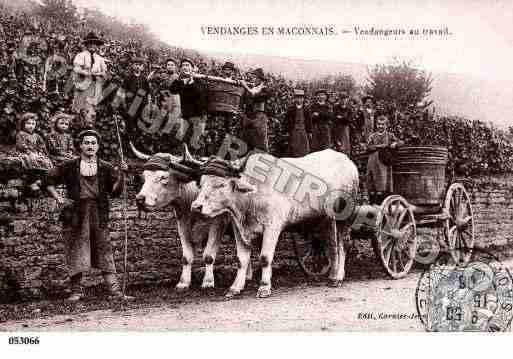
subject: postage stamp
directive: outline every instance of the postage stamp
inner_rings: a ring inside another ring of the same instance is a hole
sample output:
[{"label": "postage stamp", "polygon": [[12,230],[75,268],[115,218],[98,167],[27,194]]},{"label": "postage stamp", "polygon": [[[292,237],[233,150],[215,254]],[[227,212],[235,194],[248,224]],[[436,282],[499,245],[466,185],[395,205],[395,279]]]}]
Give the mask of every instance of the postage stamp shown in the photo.
[{"label": "postage stamp", "polygon": [[417,311],[420,319],[428,331],[509,331],[513,315],[513,285],[511,273],[494,255],[483,250],[473,250],[470,261],[464,264],[453,265],[447,254],[440,255],[436,262],[421,274],[416,290],[416,299]]}]

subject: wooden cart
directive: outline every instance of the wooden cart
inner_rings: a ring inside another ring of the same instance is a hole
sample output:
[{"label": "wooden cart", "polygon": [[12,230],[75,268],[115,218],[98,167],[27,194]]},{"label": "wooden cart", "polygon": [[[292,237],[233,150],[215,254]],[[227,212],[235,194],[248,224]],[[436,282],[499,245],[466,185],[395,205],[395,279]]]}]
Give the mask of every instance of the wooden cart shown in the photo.
[{"label": "wooden cart", "polygon": [[[443,235],[438,238],[440,250],[450,253],[449,258],[455,263],[465,263],[469,260],[474,243],[474,219],[470,195],[461,182],[447,183],[445,173],[449,151],[443,147],[403,147],[397,151],[393,166],[394,194],[389,196],[379,205],[364,205],[356,207],[354,218],[366,218],[365,223],[353,222],[351,228],[352,236],[369,238],[372,242],[375,254],[382,264],[387,274],[396,279],[404,277],[412,267],[418,254],[419,241],[416,230],[423,227],[440,229]],[[294,245],[299,264],[308,275],[315,276],[327,274],[330,266],[326,241],[318,239],[311,233],[305,233],[303,241],[295,240]]]}]

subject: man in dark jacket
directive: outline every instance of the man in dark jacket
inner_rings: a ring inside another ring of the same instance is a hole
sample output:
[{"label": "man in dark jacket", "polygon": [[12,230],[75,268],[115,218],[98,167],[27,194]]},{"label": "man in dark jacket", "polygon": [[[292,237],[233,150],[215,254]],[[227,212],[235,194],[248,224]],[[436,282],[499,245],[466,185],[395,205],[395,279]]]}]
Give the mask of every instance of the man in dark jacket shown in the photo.
[{"label": "man in dark jacket", "polygon": [[260,67],[247,74],[251,77],[250,81],[255,85],[251,89],[245,81],[241,81],[241,84],[244,88],[249,96],[245,115],[242,122],[243,139],[247,145],[249,150],[257,148],[264,151],[269,152],[268,133],[267,127],[268,125],[268,118],[266,113],[265,104],[270,95],[270,91],[266,83],[266,79],[263,71]]},{"label": "man in dark jacket", "polygon": [[333,141],[335,145],[335,149],[348,155],[350,155],[351,150],[350,127],[352,116],[351,108],[349,104],[349,98],[347,92],[342,92],[340,95],[339,100],[334,104],[333,109],[334,124],[333,135]]},{"label": "man in dark jacket", "polygon": [[327,101],[327,91],[323,89],[319,89],[316,93],[317,101],[311,105],[309,109],[312,125],[312,134],[310,143],[312,152],[319,151],[332,147],[332,136],[331,132],[333,121],[333,113],[330,105]]},{"label": "man in dark jacket", "polygon": [[304,100],[305,92],[301,89],[294,89],[294,104],[289,107],[286,116],[287,126],[289,137],[288,145],[290,157],[300,157],[304,156],[310,152],[309,138],[311,131],[311,125],[310,114],[304,105]]},{"label": "man in dark jacket", "polygon": [[[188,58],[181,59],[180,70],[180,78],[173,81],[169,88],[169,92],[173,94],[179,94],[180,98],[182,117],[188,124],[185,126],[176,122],[169,125],[180,125],[176,137],[177,139],[188,142],[194,150],[198,151],[204,147],[204,141],[207,117],[207,102],[206,87],[194,77],[195,66],[193,61]],[[194,126],[192,137],[189,139],[184,139],[188,126]],[[170,132],[169,129],[164,129],[163,132]]]},{"label": "man in dark jacket", "polygon": [[362,98],[362,102],[364,107],[362,111],[364,117],[363,132],[363,142],[367,143],[370,136],[375,130],[375,122],[376,112],[374,104],[374,97],[367,95]]},{"label": "man in dark jacket", "polygon": [[85,130],[79,134],[80,148],[80,157],[64,162],[50,171],[48,181],[48,191],[61,207],[67,201],[56,191],[55,184],[64,183],[70,203],[63,209],[61,217],[66,245],[66,256],[70,274],[72,294],[68,299],[72,301],[79,301],[84,296],[81,284],[82,274],[92,268],[101,269],[109,294],[114,297],[123,298],[116,276],[116,270],[108,231],[110,203],[110,198],[119,195],[123,188],[123,171],[127,170],[127,163],[121,162],[120,166],[122,171],[119,171],[108,162],[98,159],[96,155],[99,148],[100,136],[95,130]]},{"label": "man in dark jacket", "polygon": [[[130,139],[136,146],[143,147],[144,143],[142,135],[146,133],[138,128],[144,108],[147,106],[150,93],[150,84],[148,79],[144,72],[146,61],[143,57],[135,57],[131,59],[131,65],[130,72],[124,80],[122,85],[118,90],[118,95],[122,102],[122,111],[125,122],[127,126],[127,132]],[[151,124],[143,121],[146,127],[150,127]]]}]

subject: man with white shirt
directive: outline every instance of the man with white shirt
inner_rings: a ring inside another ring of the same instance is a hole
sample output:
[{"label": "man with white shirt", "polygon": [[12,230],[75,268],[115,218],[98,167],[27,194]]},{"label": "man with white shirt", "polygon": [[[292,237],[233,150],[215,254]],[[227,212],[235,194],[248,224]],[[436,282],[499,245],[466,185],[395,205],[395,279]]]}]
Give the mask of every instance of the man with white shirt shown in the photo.
[{"label": "man with white shirt", "polygon": [[242,126],[243,138],[249,150],[257,148],[264,151],[269,152],[268,134],[267,127],[268,118],[265,109],[265,102],[270,97],[270,93],[265,81],[265,76],[263,71],[260,67],[249,73],[251,82],[256,85],[251,89],[245,81],[240,81],[241,84],[249,95],[249,102],[246,108],[246,116],[244,116]]},{"label": "man with white shirt", "polygon": [[90,107],[96,107],[101,99],[102,88],[107,72],[107,66],[104,58],[100,56],[98,52],[99,46],[102,46],[104,42],[100,39],[91,31],[83,41],[85,50],[77,54],[73,62],[73,82],[75,89],[72,110],[78,114],[81,110]]},{"label": "man with white shirt", "polygon": [[[69,273],[72,293],[68,300],[77,301],[84,297],[82,282],[83,274],[94,268],[102,271],[108,295],[113,298],[124,299],[132,299],[132,297],[124,296],[118,283],[109,228],[109,215],[112,198],[119,196],[123,190],[125,173],[128,169],[127,163],[120,161],[119,168],[115,167],[110,163],[99,159],[97,155],[100,144],[100,134],[93,130],[84,130],[78,136],[80,147],[80,157],[67,160],[53,168],[49,173],[47,190],[62,208],[61,217],[63,233],[65,240],[65,252]],[[56,185],[63,183],[67,192],[67,199],[56,191]]]}]

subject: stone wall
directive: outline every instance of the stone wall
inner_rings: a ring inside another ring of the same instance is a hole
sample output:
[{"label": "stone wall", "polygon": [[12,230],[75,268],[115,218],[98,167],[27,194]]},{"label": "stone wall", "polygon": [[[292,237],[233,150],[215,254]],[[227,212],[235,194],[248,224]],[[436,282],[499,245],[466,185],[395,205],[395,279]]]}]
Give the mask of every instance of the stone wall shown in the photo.
[{"label": "stone wall", "polygon": [[[53,200],[45,199],[33,204],[34,208],[31,214],[22,205],[14,223],[14,233],[1,235],[0,243],[0,302],[60,296],[65,292],[68,278],[64,261],[64,248],[58,216]],[[177,283],[181,268],[181,251],[172,211],[166,211],[139,216],[134,201],[136,186],[132,186],[128,194],[129,201],[127,213],[128,230],[128,267],[130,284],[165,282]],[[464,184],[472,190],[472,197],[474,205],[476,244],[481,247],[498,246],[510,246],[513,242],[513,176],[476,177]],[[110,230],[118,273],[123,271],[124,242],[125,236],[123,214],[120,200],[115,200],[111,214]],[[235,245],[229,236],[225,236],[216,261],[216,269],[218,273],[232,273],[236,266]],[[276,266],[295,264],[292,240],[290,236],[284,236],[279,244],[275,262]],[[197,252],[194,268],[196,278],[201,278],[201,243],[195,243]],[[86,285],[93,286],[102,281],[97,272],[86,277]]]},{"label": "stone wall", "polygon": [[513,243],[513,175],[502,175],[500,176],[490,176],[473,178],[466,186],[472,190],[472,198],[475,221],[476,242],[479,247],[486,248],[492,246],[505,246],[510,247]]},{"label": "stone wall", "polygon": [[[68,282],[64,253],[64,245],[54,199],[41,199],[34,203],[31,214],[25,205],[17,206],[20,212],[16,214],[13,233],[3,233],[0,239],[0,303],[12,301],[62,296],[66,290]],[[128,231],[128,268],[130,285],[169,282],[174,284],[178,281],[181,269],[181,247],[178,237],[173,211],[167,210],[154,213],[139,213],[135,205],[136,186],[131,186],[128,195],[127,219]],[[123,271],[124,256],[125,226],[121,199],[115,199],[112,204],[110,230],[116,265],[120,278]],[[234,271],[237,264],[235,252],[235,244],[229,235],[225,235],[216,260],[216,270],[221,274]],[[286,237],[278,246],[279,252],[276,265],[290,264],[293,251],[290,240]],[[198,280],[202,278],[202,263],[201,256],[203,245],[195,235],[195,259],[193,267],[194,277]],[[85,286],[94,286],[101,282],[101,276],[94,272],[85,278]],[[205,228],[196,228],[197,232],[206,234]],[[257,261],[257,252],[253,251],[253,260]]]}]

